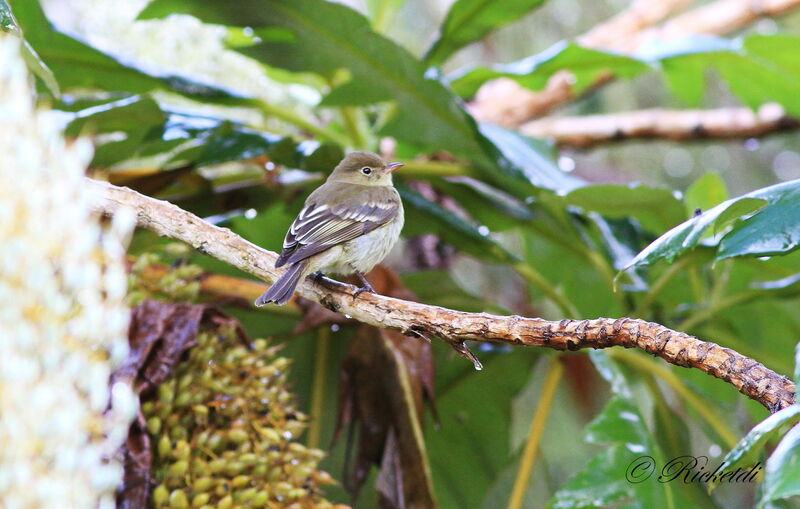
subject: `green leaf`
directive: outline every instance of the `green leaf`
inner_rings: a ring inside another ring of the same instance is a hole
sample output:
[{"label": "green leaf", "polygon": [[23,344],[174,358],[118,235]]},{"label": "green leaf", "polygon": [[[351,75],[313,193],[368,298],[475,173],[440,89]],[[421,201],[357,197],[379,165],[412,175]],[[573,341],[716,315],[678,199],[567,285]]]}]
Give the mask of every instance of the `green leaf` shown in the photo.
[{"label": "green leaf", "polygon": [[52,72],[36,52],[25,39],[23,34],[6,0],[0,0],[0,29],[5,32],[10,33],[18,37],[22,40],[22,52],[23,58],[30,71],[40,78],[53,95],[60,95],[58,84]]},{"label": "green leaf", "polygon": [[768,502],[793,496],[800,495],[800,426],[794,426],[783,438],[766,462],[766,470],[764,479],[762,496],[759,502],[759,507],[763,507]]},{"label": "green leaf", "polygon": [[492,145],[487,149],[498,154],[493,158],[505,167],[504,174],[515,177],[515,180],[529,183],[538,188],[564,192],[572,190],[584,185],[583,181],[566,173],[559,168],[553,160],[549,149],[540,141],[492,124],[480,124],[480,131]]},{"label": "green leaf", "polygon": [[800,243],[800,188],[799,181],[795,181],[794,185],[779,195],[766,206],[751,216],[736,224],[731,231],[720,241],[717,259],[723,259],[738,256],[756,256],[785,254],[797,248]]},{"label": "green leaf", "polygon": [[253,100],[224,89],[207,84],[197,82],[184,77],[171,75],[159,75],[145,72],[132,65],[122,63],[115,58],[57,30],[51,25],[37,0],[9,0],[26,39],[52,72],[61,88],[65,90],[78,89],[96,89],[125,92],[139,94],[151,91],[168,89],[195,99],[224,104],[251,104]]},{"label": "green leaf", "polygon": [[694,248],[700,243],[704,233],[713,225],[721,227],[733,220],[749,216],[735,224],[731,230],[704,242],[708,245],[717,245],[717,260],[737,256],[757,256],[786,254],[796,249],[800,243],[800,179],[775,185],[757,190],[738,198],[727,200],[697,216],[678,225],[657,239],[637,255],[628,268],[650,264],[662,258],[670,262],[683,253]]},{"label": "green leaf", "polygon": [[110,101],[94,102],[70,113],[71,118],[66,129],[67,136],[116,132],[125,134],[125,139],[98,145],[92,165],[96,167],[108,167],[137,156],[151,156],[170,152],[178,146],[180,151],[170,155],[164,166],[189,165],[199,167],[254,158],[266,154],[276,163],[313,172],[329,172],[343,157],[343,149],[337,145],[306,141],[299,143],[285,136],[249,128],[227,119],[183,111],[179,112],[163,109],[149,96],[136,95]]},{"label": "green leaf", "polygon": [[462,97],[472,96],[482,84],[491,79],[506,77],[513,79],[523,86],[536,90],[542,88],[552,74],[561,70],[569,70],[575,77],[573,88],[576,93],[581,93],[604,73],[611,73],[617,78],[633,78],[649,68],[660,70],[673,94],[692,105],[698,104],[702,97],[708,70],[715,70],[738,99],[754,109],[768,102],[778,102],[792,115],[800,115],[800,71],[796,57],[796,48],[800,46],[800,37],[784,35],[754,35],[730,40],[707,36],[685,39],[640,52],[634,57],[584,48],[571,43],[562,42],[541,53],[517,62],[485,68],[473,69],[456,74],[451,80],[451,86]]},{"label": "green leaf", "polygon": [[515,21],[544,3],[544,0],[508,0],[500,2],[492,0],[457,0],[450,8],[440,29],[440,33],[438,38],[427,51],[424,60],[428,65],[440,65],[459,49],[480,39],[490,32],[508,23]]},{"label": "green leaf", "polygon": [[684,195],[684,199],[687,215],[691,217],[698,210],[703,211],[711,208],[729,198],[726,186],[722,178],[716,173],[706,173],[694,182],[687,190]]},{"label": "green leaf", "polygon": [[491,237],[489,230],[485,226],[481,228],[473,224],[438,204],[429,200],[410,188],[398,183],[396,186],[402,197],[406,210],[405,235],[410,235],[422,233],[436,233],[445,241],[462,251],[473,255],[478,258],[505,264],[518,262],[517,258]]},{"label": "green leaf", "polygon": [[87,135],[120,131],[130,131],[142,127],[150,127],[162,124],[166,121],[167,115],[162,111],[157,102],[148,96],[136,95],[91,106],[73,113],[73,119],[68,124],[65,130],[67,136]]},{"label": "green leaf", "polygon": [[572,191],[564,197],[564,202],[568,205],[578,206],[585,210],[597,212],[606,217],[617,219],[627,217],[632,217],[638,220],[645,229],[652,232],[659,232],[672,227],[685,219],[684,208],[680,201],[670,189],[633,184],[628,186],[607,184],[586,186]]},{"label": "green leaf", "polygon": [[536,55],[514,63],[497,65],[490,68],[478,68],[459,73],[451,79],[451,86],[456,93],[462,97],[471,97],[483,83],[489,80],[504,77],[513,79],[523,86],[535,90],[542,89],[551,76],[559,71],[566,70],[570,71],[574,77],[573,89],[580,94],[601,75],[610,72],[621,78],[631,78],[648,69],[648,65],[641,60],[617,54],[582,47],[572,42],[563,41]]},{"label": "green leaf", "polygon": [[350,80],[332,91],[322,104],[329,106],[358,105],[391,101],[396,103],[386,123],[381,127],[380,134],[392,136],[425,151],[446,150],[453,154],[470,160],[499,186],[517,195],[528,195],[536,184],[529,179],[527,170],[518,167],[518,161],[510,160],[505,150],[496,147],[481,133],[458,99],[434,76],[426,75],[426,68],[405,49],[371,30],[367,18],[342,4],[318,0],[241,0],[234,9],[227,4],[211,0],[154,0],[140,15],[144,18],[161,17],[175,12],[194,15],[206,22],[237,26],[251,26],[257,35],[263,29],[285,28],[292,31],[297,39],[293,42],[266,41],[240,50],[244,54],[272,66],[294,71],[310,71],[327,77],[342,69],[348,70]]},{"label": "green leaf", "polygon": [[[731,472],[737,469],[748,468],[758,462],[769,439],[775,436],[789,425],[800,421],[800,405],[793,405],[771,415],[752,428],[724,458],[719,473]],[[712,484],[711,488],[717,486]]]},{"label": "green leaf", "polygon": [[516,351],[510,354],[488,352],[480,356],[485,368],[477,374],[468,363],[455,362],[439,342],[434,342],[437,382],[437,406],[441,420],[439,427],[428,421],[425,434],[437,498],[441,508],[477,508],[510,458],[509,414],[511,398],[516,395],[528,380],[535,355],[534,351]]}]

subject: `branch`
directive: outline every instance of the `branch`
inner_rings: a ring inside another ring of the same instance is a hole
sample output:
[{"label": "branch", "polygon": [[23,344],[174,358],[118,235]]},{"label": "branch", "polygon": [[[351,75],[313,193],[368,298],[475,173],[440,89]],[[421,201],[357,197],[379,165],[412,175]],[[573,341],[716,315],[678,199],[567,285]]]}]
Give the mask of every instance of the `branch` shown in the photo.
[{"label": "branch", "polygon": [[[368,325],[395,330],[417,337],[436,336],[447,342],[466,358],[472,356],[463,344],[466,340],[517,345],[549,347],[558,350],[573,350],[618,346],[637,348],[679,366],[696,368],[729,383],[742,393],[759,402],[772,412],[791,405],[794,401],[795,388],[792,382],[755,361],[732,350],[667,328],[661,325],[630,318],[548,321],[543,319],[464,312],[372,294],[362,294],[357,298],[353,297],[355,287],[327,280],[318,283],[306,278],[298,287],[298,293],[304,297]],[[87,179],[87,183],[103,198],[96,207],[99,212],[110,215],[123,206],[136,210],[138,225],[162,235],[185,242],[199,251],[269,282],[275,281],[282,271],[273,267],[277,254],[258,247],[227,229],[214,226],[170,203],[147,197],[129,189]]]},{"label": "branch", "polygon": [[776,132],[800,127],[800,121],[796,118],[788,116],[780,105],[772,103],[763,105],[756,113],[748,108],[726,108],[711,110],[676,110],[652,109],[611,114],[570,117],[548,117],[523,124],[519,130],[529,136],[554,139],[559,144],[582,148],[601,143],[637,138],[661,138],[677,141],[717,138],[743,138],[758,137]]},{"label": "branch", "polygon": [[[611,50],[626,54],[632,54],[645,43],[674,40],[694,35],[720,35],[738,30],[763,17],[780,16],[800,7],[800,0],[721,0],[696,8],[658,26],[654,25],[685,5],[682,0],[636,0],[629,8],[578,38],[581,44],[590,48]],[[480,89],[469,106],[470,111],[478,120],[497,124],[507,127],[515,127],[529,119],[541,117],[557,107],[578,97],[572,89],[573,77],[568,71],[560,71],[553,75],[542,90],[535,92],[524,88],[509,78],[502,78],[488,82]],[[589,92],[615,79],[611,73],[599,77],[588,90]]]}]

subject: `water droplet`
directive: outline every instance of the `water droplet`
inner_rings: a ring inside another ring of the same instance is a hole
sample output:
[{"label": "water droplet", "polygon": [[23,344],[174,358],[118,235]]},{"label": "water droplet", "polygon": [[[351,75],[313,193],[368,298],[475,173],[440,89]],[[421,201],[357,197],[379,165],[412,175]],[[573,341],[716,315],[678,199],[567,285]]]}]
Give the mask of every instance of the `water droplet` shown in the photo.
[{"label": "water droplet", "polygon": [[348,314],[344,314],[345,318],[349,319],[353,318]]},{"label": "water droplet", "polygon": [[480,235],[484,236],[488,236],[490,232],[489,228],[487,226],[483,225],[482,225],[478,227],[478,231]]},{"label": "water droplet", "polygon": [[796,152],[787,150],[779,153],[773,160],[773,171],[778,178],[785,181],[792,180],[800,178],[800,155]]},{"label": "water droplet", "polygon": [[716,444],[712,444],[709,448],[709,456],[713,457],[717,457],[721,454],[722,450],[720,446]]},{"label": "water droplet", "polygon": [[340,328],[338,324],[333,324],[330,326],[330,330],[334,332],[340,331],[339,330]]},{"label": "water droplet", "polygon": [[663,162],[666,173],[670,176],[676,178],[686,177],[692,170],[694,165],[694,160],[690,153],[686,150],[681,148],[674,148],[669,150],[665,153]]},{"label": "water droplet", "polygon": [[248,219],[254,219],[257,215],[257,211],[253,208],[249,208],[251,209],[247,209],[244,213],[244,217]]},{"label": "water droplet", "polygon": [[558,159],[558,165],[560,169],[566,172],[570,172],[574,170],[576,166],[575,160],[571,157],[562,155]]},{"label": "water droplet", "polygon": [[743,146],[745,150],[750,151],[754,151],[759,149],[760,147],[760,143],[758,139],[753,138],[749,138],[743,142]]}]

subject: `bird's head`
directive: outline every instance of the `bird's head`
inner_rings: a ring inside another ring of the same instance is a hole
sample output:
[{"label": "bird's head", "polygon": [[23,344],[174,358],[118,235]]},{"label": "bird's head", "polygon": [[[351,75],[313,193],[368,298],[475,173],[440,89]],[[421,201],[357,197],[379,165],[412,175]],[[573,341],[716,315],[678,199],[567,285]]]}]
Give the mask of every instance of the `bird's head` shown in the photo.
[{"label": "bird's head", "polygon": [[347,155],[336,167],[330,176],[328,180],[340,182],[347,182],[370,186],[392,185],[392,171],[404,165],[398,162],[390,163],[385,162],[381,157],[374,153],[363,151],[356,151]]}]

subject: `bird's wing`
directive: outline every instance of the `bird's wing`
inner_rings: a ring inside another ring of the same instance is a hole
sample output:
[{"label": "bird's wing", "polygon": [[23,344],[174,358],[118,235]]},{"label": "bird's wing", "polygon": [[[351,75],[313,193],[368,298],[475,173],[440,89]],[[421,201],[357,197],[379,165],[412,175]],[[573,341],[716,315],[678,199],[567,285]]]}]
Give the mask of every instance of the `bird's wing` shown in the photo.
[{"label": "bird's wing", "polygon": [[335,206],[321,205],[311,202],[302,209],[286,234],[281,255],[276,262],[276,267],[297,262],[344,242],[354,239],[388,223],[396,217],[399,207],[399,198],[393,193],[376,199],[369,197],[361,203],[350,201]]}]

